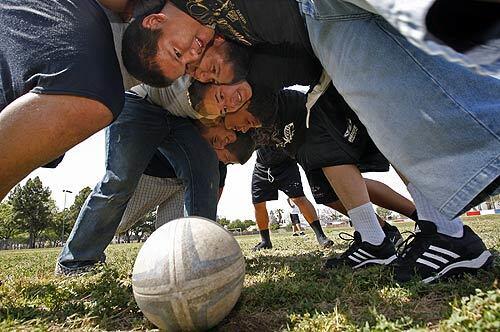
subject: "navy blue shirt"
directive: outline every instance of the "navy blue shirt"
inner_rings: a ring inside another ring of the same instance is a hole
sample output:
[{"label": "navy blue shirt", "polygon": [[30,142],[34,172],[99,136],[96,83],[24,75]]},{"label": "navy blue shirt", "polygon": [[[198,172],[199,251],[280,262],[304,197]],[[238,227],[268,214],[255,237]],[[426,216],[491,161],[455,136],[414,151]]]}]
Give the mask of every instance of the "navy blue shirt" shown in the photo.
[{"label": "navy blue shirt", "polygon": [[99,101],[109,108],[116,117],[121,111],[124,101],[122,77],[114,46],[112,33],[108,19],[101,7],[95,0],[81,0],[77,1],[63,0],[1,0],[0,8],[0,111],[17,98],[29,92],[44,94],[56,94],[80,96]]}]

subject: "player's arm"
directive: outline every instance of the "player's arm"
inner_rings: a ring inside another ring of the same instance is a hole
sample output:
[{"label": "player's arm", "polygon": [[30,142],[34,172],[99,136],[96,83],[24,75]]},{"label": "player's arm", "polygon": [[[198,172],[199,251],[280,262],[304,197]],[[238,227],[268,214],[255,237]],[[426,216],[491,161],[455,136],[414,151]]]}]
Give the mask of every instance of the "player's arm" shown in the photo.
[{"label": "player's arm", "polygon": [[27,93],[8,105],[0,114],[0,200],[7,194],[12,187],[37,167],[44,165],[61,155],[72,147],[107,125],[112,121],[112,113],[104,104],[88,98],[66,95],[48,95]]}]

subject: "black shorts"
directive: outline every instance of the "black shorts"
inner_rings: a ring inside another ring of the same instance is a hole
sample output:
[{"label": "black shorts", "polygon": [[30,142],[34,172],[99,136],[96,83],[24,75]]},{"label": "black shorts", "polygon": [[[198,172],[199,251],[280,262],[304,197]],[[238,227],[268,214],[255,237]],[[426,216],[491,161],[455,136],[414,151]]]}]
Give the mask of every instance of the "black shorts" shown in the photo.
[{"label": "black shorts", "polygon": [[315,201],[318,204],[327,204],[332,203],[339,200],[339,199],[334,190],[331,186],[328,180],[321,169],[313,169],[315,170],[306,171],[306,175]]},{"label": "black shorts", "polygon": [[270,168],[257,163],[255,165],[252,177],[252,200],[253,204],[269,201],[276,200],[278,199],[278,189],[291,198],[304,196],[299,169],[297,163],[293,162]]},{"label": "black shorts", "polygon": [[307,130],[304,144],[298,150],[296,156],[298,163],[303,167],[306,172],[310,170],[326,167],[350,164],[357,165],[361,172],[375,172],[388,171],[389,164],[386,158],[382,155],[369,136],[365,128],[352,111],[338,111],[327,108],[327,103],[320,104],[321,98],[311,113],[310,128]]},{"label": "black shorts", "polygon": [[296,214],[290,214],[291,221],[292,225],[295,225],[300,224],[300,220],[298,215]]}]

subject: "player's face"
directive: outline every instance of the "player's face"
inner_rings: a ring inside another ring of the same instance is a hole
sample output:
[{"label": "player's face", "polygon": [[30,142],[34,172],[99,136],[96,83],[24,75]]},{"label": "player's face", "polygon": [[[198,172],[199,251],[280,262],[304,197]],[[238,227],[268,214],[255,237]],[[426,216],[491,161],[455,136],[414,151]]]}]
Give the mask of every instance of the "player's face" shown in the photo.
[{"label": "player's face", "polygon": [[202,83],[225,84],[229,84],[233,82],[234,76],[234,69],[232,65],[227,62],[227,48],[225,40],[221,37],[216,36],[212,45],[207,48],[200,61],[187,65],[187,73]]},{"label": "player's face", "polygon": [[249,108],[245,106],[236,112],[232,113],[228,113],[224,119],[225,126],[226,128],[246,133],[249,129],[253,128],[257,128],[261,126],[261,121],[252,114],[246,109]]},{"label": "player's face", "polygon": [[203,128],[201,133],[204,138],[211,144],[214,149],[224,149],[226,145],[232,143],[236,141],[236,133],[232,130],[225,128],[224,123],[220,122],[217,126]]},{"label": "player's face", "polygon": [[219,149],[215,151],[219,160],[220,161],[227,165],[228,164],[235,164],[239,163],[239,161],[229,150],[225,149]]},{"label": "player's face", "polygon": [[219,85],[211,84],[207,89],[204,96],[203,103],[206,113],[221,116],[238,111],[252,96],[252,89],[246,80],[230,85]]},{"label": "player's face", "polygon": [[163,10],[159,13],[152,14],[145,17],[142,24],[146,27],[153,29],[161,29],[161,35],[158,41],[158,52],[156,56],[156,61],[164,75],[171,80],[174,80],[185,74],[187,64],[196,62],[200,60],[207,46],[212,40],[214,36],[214,30],[203,25],[176,7],[173,3],[168,2]]}]

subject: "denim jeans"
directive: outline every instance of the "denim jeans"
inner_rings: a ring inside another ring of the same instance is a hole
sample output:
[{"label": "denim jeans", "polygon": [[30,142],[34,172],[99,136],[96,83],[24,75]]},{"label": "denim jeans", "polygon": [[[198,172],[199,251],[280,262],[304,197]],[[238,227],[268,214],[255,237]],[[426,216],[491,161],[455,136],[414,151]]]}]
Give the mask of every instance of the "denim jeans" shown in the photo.
[{"label": "denim jeans", "polygon": [[106,172],[104,177],[95,187],[82,208],[76,222],[59,258],[59,263],[68,268],[76,268],[96,263],[104,260],[104,251],[112,239],[123,215],[128,202],[135,190],[140,178],[157,148],[165,155],[172,165],[178,178],[182,180],[186,188],[185,197],[186,213],[215,220],[216,216],[218,187],[219,183],[218,160],[212,148],[202,137],[189,119],[172,116],[166,111],[142,98],[127,93],[124,109],[116,121],[106,129]]},{"label": "denim jeans", "polygon": [[[459,63],[474,70],[479,73],[492,76],[500,79],[500,38],[491,38],[483,44],[474,47],[466,52],[458,52],[445,45],[428,31],[426,20],[428,10],[436,0],[420,0],[416,1],[402,0],[344,0],[345,2],[352,3],[369,11],[376,13],[384,18],[413,44],[430,54],[443,56],[449,61]],[[500,23],[497,23],[497,30]]]},{"label": "denim jeans", "polygon": [[466,206],[500,175],[500,80],[477,74],[463,66],[446,61],[443,57],[429,55],[410,43],[386,21],[379,16],[343,1],[329,0],[299,0],[314,51],[331,78],[333,83],[366,127],[370,136],[387,159],[445,215],[451,218],[462,212]]}]

